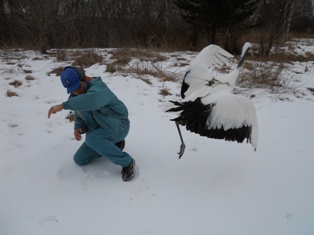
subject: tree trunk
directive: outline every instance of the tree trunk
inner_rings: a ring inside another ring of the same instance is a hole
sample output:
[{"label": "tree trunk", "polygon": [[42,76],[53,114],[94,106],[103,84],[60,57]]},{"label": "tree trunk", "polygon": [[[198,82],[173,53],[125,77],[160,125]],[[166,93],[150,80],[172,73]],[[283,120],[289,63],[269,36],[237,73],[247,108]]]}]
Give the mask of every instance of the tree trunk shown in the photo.
[{"label": "tree trunk", "polygon": [[0,47],[4,45],[4,42],[7,34],[6,21],[5,13],[4,8],[4,1],[2,0],[0,0]]}]

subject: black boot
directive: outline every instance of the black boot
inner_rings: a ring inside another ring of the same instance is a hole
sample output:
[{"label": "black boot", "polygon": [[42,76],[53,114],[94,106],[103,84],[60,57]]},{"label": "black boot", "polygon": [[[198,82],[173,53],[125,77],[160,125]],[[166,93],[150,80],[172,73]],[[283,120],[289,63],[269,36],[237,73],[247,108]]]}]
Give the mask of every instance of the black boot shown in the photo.
[{"label": "black boot", "polygon": [[135,175],[135,161],[133,158],[131,162],[128,167],[123,167],[122,172],[121,171],[123,181],[129,181],[133,179]]}]

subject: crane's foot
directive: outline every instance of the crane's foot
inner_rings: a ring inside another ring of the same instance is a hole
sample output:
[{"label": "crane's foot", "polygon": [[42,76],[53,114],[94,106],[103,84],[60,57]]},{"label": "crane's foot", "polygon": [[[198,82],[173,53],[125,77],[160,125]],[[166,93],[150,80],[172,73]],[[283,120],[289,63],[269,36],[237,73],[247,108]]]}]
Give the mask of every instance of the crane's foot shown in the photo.
[{"label": "crane's foot", "polygon": [[180,147],[180,151],[178,152],[179,158],[180,159],[184,153],[185,149],[185,145],[183,142]]}]

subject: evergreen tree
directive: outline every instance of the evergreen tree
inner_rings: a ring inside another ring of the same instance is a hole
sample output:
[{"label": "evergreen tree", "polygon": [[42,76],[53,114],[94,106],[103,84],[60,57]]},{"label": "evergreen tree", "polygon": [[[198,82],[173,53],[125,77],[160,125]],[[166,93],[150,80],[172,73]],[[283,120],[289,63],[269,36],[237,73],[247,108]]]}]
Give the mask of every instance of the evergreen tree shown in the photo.
[{"label": "evergreen tree", "polygon": [[217,33],[223,29],[228,29],[229,31],[233,31],[243,26],[248,27],[250,17],[252,17],[256,11],[258,3],[261,1],[259,0],[214,0],[175,0],[175,4],[181,9],[181,14],[184,19],[193,27],[193,31],[197,31],[202,34],[206,35],[211,43],[216,43],[216,37]]}]

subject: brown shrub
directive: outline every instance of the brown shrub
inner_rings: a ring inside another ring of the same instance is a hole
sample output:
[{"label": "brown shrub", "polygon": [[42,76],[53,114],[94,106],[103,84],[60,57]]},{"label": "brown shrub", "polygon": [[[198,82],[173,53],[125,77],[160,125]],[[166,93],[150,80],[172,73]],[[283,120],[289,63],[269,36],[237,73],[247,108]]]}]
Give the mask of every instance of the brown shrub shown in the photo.
[{"label": "brown shrub", "polygon": [[30,80],[35,80],[35,77],[31,75],[27,75],[25,78],[25,80],[32,81]]},{"label": "brown shrub", "polygon": [[32,70],[25,70],[24,68],[24,71],[23,69],[24,73],[28,74],[32,73]]},{"label": "brown shrub", "polygon": [[136,58],[141,61],[152,61],[154,62],[163,61],[167,59],[167,57],[160,55],[161,54],[151,50],[136,49],[124,48],[122,49],[118,49],[112,52],[112,58],[115,59],[119,60],[123,60],[126,62],[125,66],[132,58]]},{"label": "brown shrub", "polygon": [[162,81],[171,81],[173,82],[177,80],[176,76],[178,76],[176,74],[165,71],[158,63],[148,62],[141,62],[143,63],[138,63],[133,66],[132,67],[127,69],[126,72],[136,74],[140,76],[149,75],[159,78]]},{"label": "brown shrub", "polygon": [[19,96],[17,93],[12,91],[8,90],[6,94],[7,97]]},{"label": "brown shrub", "polygon": [[75,120],[75,116],[74,112],[70,111],[66,117],[64,118],[67,119],[71,122],[73,122]]},{"label": "brown shrub", "polygon": [[132,59],[136,58],[138,60],[142,62],[148,62],[154,63],[166,60],[168,58],[154,51],[148,50],[139,49],[121,48],[123,49],[119,49],[112,51],[112,55],[111,59],[113,60],[111,63],[107,64],[107,72],[123,72],[125,71],[125,67],[130,63]]},{"label": "brown shrub", "polygon": [[18,87],[22,85],[22,82],[17,80],[13,80],[15,81],[9,83],[9,84],[15,86],[13,87]]},{"label": "brown shrub", "polygon": [[126,63],[125,61],[121,60],[116,60],[112,61],[113,62],[107,64],[106,72],[114,73],[115,72],[120,72],[124,71],[124,66],[129,63],[128,62]]},{"label": "brown shrub", "polygon": [[[124,48],[122,49],[118,49],[112,52],[112,62],[107,64],[106,72],[110,72],[112,73],[117,72],[130,73],[137,76],[136,77],[142,80],[148,84],[152,84],[151,81],[144,77],[146,75],[150,75],[158,78],[163,81],[176,81],[176,74],[164,71],[158,62],[163,61],[168,58],[156,52],[147,50],[139,49],[128,49]],[[134,63],[131,67],[127,67],[131,61],[131,60],[135,58],[140,62]]]},{"label": "brown shrub", "polygon": [[278,53],[271,54],[267,60],[270,61],[280,63],[291,63],[297,61],[302,62],[306,62],[313,61],[314,59],[314,54],[310,53],[312,52],[307,52],[303,55],[289,53],[283,52],[276,52]]},{"label": "brown shrub", "polygon": [[56,76],[60,76],[62,71],[63,71],[64,67],[59,67],[55,68],[50,72],[48,74],[49,77],[52,73],[56,74]]},{"label": "brown shrub", "polygon": [[287,79],[283,79],[283,72],[285,68],[283,63],[265,62],[252,62],[246,63],[244,67],[248,70],[242,72],[238,78],[237,83],[240,87],[248,89],[253,88],[260,88],[267,89],[271,91],[278,91],[289,87],[289,81]]},{"label": "brown shrub", "polygon": [[95,52],[93,51],[88,51],[86,52],[80,52],[77,57],[72,64],[74,66],[85,67],[89,67],[96,63],[100,63],[103,61],[103,57]]},{"label": "brown shrub", "polygon": [[164,88],[160,90],[159,94],[161,94],[163,96],[167,96],[172,95],[167,88]]},{"label": "brown shrub", "polygon": [[66,51],[60,50],[58,50],[56,54],[56,58],[58,62],[63,61],[65,61],[67,59],[67,55]]}]

